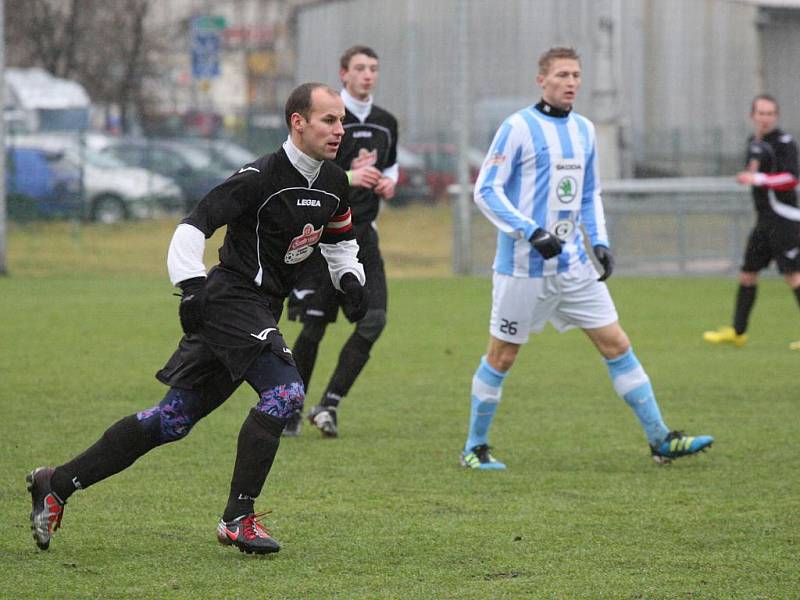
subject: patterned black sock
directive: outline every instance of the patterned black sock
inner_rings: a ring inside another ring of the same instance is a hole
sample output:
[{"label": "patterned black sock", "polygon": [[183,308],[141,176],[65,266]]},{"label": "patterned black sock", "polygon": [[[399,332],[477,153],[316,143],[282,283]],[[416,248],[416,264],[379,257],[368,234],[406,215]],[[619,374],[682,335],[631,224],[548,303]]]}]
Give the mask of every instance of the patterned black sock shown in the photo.
[{"label": "patterned black sock", "polygon": [[746,331],[750,314],[756,299],[756,294],[757,286],[746,286],[740,284],[737,294],[734,318],[734,328],[737,334],[741,335]]},{"label": "patterned black sock", "polygon": [[51,481],[51,486],[58,496],[65,500],[77,490],[86,488],[125,469],[147,452],[158,445],[143,429],[135,414],[120,420],[106,430],[98,441],[82,453],[63,465],[56,468]]},{"label": "patterned black sock", "polygon": [[327,387],[322,403],[324,405],[332,405],[331,400],[338,396],[337,401],[346,395],[368,360],[373,343],[354,331],[341,350],[336,368]]},{"label": "patterned black sock", "polygon": [[282,420],[251,409],[240,430],[237,447],[237,453],[228,501],[223,516],[223,521],[230,521],[240,516],[254,512],[254,502],[261,492],[277,452],[285,422]]}]

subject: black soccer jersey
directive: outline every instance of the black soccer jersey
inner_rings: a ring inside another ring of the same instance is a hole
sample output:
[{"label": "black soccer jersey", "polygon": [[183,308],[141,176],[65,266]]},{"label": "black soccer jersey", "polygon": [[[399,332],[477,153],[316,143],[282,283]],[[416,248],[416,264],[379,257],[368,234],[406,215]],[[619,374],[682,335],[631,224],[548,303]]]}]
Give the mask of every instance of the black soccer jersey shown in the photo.
[{"label": "black soccer jersey", "polygon": [[[381,171],[395,164],[397,160],[397,121],[389,112],[373,104],[369,115],[363,123],[347,109],[344,121],[345,133],[335,162],[345,170],[349,170],[364,166],[373,166]],[[354,187],[349,192],[354,224],[370,223],[377,217],[379,209],[379,198],[372,190]]]},{"label": "black soccer jersey", "polygon": [[266,155],[246,166],[209,192],[182,222],[197,227],[208,239],[220,226],[227,225],[227,232],[219,254],[221,266],[245,275],[269,295],[285,297],[294,284],[298,269],[319,243],[331,244],[354,239],[354,232],[350,224],[349,188],[346,174],[331,161],[324,161],[317,177],[311,184],[291,163],[282,147],[275,153]]},{"label": "black soccer jersey", "polygon": [[[757,140],[752,136],[748,139],[747,162],[755,158],[759,163],[758,172],[770,174],[775,173],[791,173],[796,179],[798,175],[798,150],[795,142],[791,135],[777,129],[769,132],[762,140]],[[755,207],[759,218],[776,216],[769,203],[769,194],[774,192],[776,201],[792,206],[797,206],[797,197],[794,189],[784,190],[771,190],[766,186],[753,186],[752,191]]]}]

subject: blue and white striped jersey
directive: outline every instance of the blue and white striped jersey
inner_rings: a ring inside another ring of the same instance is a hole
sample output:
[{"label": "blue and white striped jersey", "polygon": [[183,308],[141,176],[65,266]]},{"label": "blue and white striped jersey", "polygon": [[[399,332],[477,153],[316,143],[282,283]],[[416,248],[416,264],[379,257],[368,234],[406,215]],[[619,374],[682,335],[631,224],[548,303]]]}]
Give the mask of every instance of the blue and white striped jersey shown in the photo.
[{"label": "blue and white striped jersey", "polygon": [[[601,190],[597,168],[594,126],[590,120],[573,112],[565,117],[548,116],[531,105],[508,117],[498,130],[481,168],[475,187],[474,198],[480,209],[499,230],[494,265],[495,272],[518,277],[539,277],[566,272],[574,265],[588,261],[583,242],[582,223],[592,245],[609,245],[601,196]],[[545,261],[527,240],[538,227],[546,229],[564,241],[563,252],[558,256]]]}]

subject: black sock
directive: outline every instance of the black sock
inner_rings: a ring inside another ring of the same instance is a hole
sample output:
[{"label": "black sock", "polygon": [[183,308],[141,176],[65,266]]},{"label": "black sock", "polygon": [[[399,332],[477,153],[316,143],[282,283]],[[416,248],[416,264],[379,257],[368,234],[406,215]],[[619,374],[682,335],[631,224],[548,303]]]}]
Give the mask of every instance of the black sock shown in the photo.
[{"label": "black sock", "polygon": [[341,350],[336,368],[327,387],[321,403],[325,405],[336,405],[340,399],[346,395],[368,360],[373,343],[354,331]]},{"label": "black sock", "polygon": [[295,342],[292,351],[293,358],[306,390],[308,389],[318,353],[319,346],[325,331],[326,325],[317,323],[311,323],[304,326]]},{"label": "black sock", "polygon": [[319,343],[306,336],[301,333],[297,339],[292,349],[292,355],[299,373],[304,384],[306,390],[308,387],[318,353]]},{"label": "black sock", "polygon": [[77,490],[86,488],[125,469],[147,452],[158,445],[157,441],[152,440],[141,427],[136,415],[130,415],[120,420],[106,430],[97,442],[72,460],[56,468],[51,481],[51,487],[61,499],[65,500]]},{"label": "black sock", "polygon": [[793,289],[793,292],[796,298],[799,305],[800,305],[800,287],[798,287]]},{"label": "black sock", "polygon": [[223,516],[223,521],[230,521],[240,516],[254,512],[254,502],[261,492],[277,452],[285,422],[280,419],[259,412],[255,409],[251,409],[240,430],[237,447],[237,454],[231,484],[229,497]]},{"label": "black sock", "polygon": [[746,286],[740,284],[737,294],[734,318],[734,328],[737,334],[742,335],[747,330],[749,316],[755,302],[757,286]]}]

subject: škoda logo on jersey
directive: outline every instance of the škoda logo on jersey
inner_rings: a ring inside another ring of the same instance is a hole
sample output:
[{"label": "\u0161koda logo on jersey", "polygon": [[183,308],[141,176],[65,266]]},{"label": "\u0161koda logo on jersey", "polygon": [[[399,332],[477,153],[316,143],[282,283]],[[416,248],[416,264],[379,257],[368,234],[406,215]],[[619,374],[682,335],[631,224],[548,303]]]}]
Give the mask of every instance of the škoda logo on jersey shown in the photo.
[{"label": "\u0161koda logo on jersey", "polygon": [[303,226],[303,232],[298,236],[292,239],[284,259],[285,264],[295,264],[301,262],[306,259],[312,254],[314,247],[317,243],[322,235],[323,227],[315,230],[312,224],[308,223]]}]

